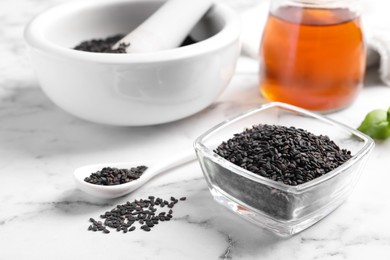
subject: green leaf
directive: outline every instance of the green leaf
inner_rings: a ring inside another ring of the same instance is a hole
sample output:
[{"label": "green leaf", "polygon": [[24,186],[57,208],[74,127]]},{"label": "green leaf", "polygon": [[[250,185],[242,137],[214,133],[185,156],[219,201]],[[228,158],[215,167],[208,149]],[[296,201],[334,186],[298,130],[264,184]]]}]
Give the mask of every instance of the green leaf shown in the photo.
[{"label": "green leaf", "polygon": [[380,140],[384,140],[390,137],[390,108],[386,111],[381,109],[377,109],[372,111],[367,114],[365,118],[361,124],[358,128],[358,130],[366,134],[375,139]]},{"label": "green leaf", "polygon": [[390,106],[387,112],[387,121],[390,122]]}]

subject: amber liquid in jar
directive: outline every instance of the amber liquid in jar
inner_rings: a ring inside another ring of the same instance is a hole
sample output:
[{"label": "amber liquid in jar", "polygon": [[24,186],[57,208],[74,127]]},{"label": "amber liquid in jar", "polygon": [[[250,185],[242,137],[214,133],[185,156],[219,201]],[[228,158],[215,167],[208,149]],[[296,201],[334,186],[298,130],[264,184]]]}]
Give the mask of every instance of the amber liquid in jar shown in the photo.
[{"label": "amber liquid in jar", "polygon": [[278,9],[270,14],[263,34],[263,38],[260,50],[260,90],[264,97],[272,101],[280,101],[316,111],[332,111],[346,107],[353,101],[362,85],[365,68],[365,47],[359,17],[347,9],[339,8],[334,9],[310,8],[287,6]]}]

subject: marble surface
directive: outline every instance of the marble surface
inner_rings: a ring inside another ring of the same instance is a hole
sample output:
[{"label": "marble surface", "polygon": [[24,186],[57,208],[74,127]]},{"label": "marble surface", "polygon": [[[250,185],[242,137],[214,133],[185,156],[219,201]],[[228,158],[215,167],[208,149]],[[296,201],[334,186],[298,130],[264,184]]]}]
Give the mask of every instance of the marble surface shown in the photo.
[{"label": "marble surface", "polygon": [[[42,92],[29,64],[25,45],[21,37],[25,23],[33,16],[47,8],[63,1],[59,0],[15,0],[0,2],[0,177],[0,259],[238,259],[346,259],[350,260],[369,259],[390,259],[390,190],[387,185],[390,181],[390,141],[377,143],[359,183],[351,197],[338,209],[322,221],[305,231],[289,239],[282,239],[241,219],[212,200],[198,163],[191,163],[153,179],[150,183],[129,195],[116,200],[104,201],[87,196],[75,188],[71,173],[75,168],[85,164],[112,161],[158,161],[163,157],[185,149],[192,149],[192,142],[200,134],[218,122],[266,102],[257,92],[257,63],[241,57],[236,74],[228,88],[213,105],[198,114],[182,120],[164,125],[134,128],[101,126],[78,119],[64,112],[52,103]],[[175,208],[173,220],[159,225],[149,233],[138,230],[127,234],[112,232],[107,235],[87,231],[89,217],[96,217],[118,204],[149,195],[159,196],[164,198],[186,196],[187,200],[178,204]],[[351,107],[328,116],[354,127],[359,124],[366,112],[376,108],[385,108],[389,106],[390,88],[382,85],[374,68],[368,72],[364,89]],[[226,1],[241,11],[257,1]]]}]

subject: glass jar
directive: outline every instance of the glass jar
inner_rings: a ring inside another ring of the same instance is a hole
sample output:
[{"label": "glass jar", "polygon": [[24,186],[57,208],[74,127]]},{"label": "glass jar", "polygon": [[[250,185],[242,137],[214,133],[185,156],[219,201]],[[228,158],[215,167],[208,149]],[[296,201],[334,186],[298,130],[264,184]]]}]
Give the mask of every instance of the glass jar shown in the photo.
[{"label": "glass jar", "polygon": [[279,101],[291,104],[315,111],[326,112],[337,110],[347,107],[356,97],[363,84],[365,70],[366,52],[362,30],[360,14],[357,10],[359,1],[355,0],[272,0],[268,18],[263,34],[262,42],[260,46],[260,90],[264,97],[272,101]]}]

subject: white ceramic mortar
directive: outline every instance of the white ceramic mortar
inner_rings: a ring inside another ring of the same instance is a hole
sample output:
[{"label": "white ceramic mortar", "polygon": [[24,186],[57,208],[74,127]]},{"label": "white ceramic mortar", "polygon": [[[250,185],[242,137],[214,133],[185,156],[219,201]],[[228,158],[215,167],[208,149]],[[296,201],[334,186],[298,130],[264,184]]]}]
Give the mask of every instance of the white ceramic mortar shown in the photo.
[{"label": "white ceramic mortar", "polygon": [[135,126],[158,124],[177,120],[193,114],[209,106],[226,87],[234,73],[236,63],[240,50],[239,36],[240,32],[239,19],[233,10],[217,2],[201,21],[196,26],[190,34],[199,42],[188,46],[162,51],[147,53],[121,54],[89,53],[71,49],[82,41],[94,38],[103,38],[119,33],[127,33],[133,29],[162,5],[163,1],[149,0],[128,1],[116,0],[113,1],[93,1],[69,3],[52,8],[38,16],[26,27],[25,38],[31,49],[32,62],[42,88],[51,100],[66,111],[81,118],[94,122],[114,125]]}]

